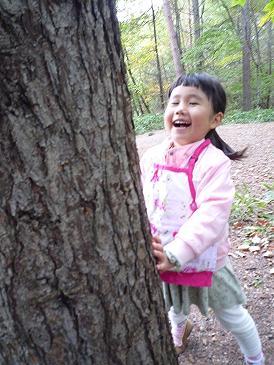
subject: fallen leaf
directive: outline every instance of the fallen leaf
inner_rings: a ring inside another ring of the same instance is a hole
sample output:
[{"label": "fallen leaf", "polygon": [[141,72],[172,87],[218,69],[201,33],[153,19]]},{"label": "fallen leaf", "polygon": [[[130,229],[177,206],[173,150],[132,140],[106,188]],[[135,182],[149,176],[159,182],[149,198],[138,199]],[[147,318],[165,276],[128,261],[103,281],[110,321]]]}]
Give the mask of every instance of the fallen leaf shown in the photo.
[{"label": "fallen leaf", "polygon": [[274,255],[273,251],[266,251],[263,255],[263,257],[270,258],[272,258]]},{"label": "fallen leaf", "polygon": [[269,221],[265,219],[258,219],[257,222],[257,224],[261,226],[265,226],[269,224]]},{"label": "fallen leaf", "polygon": [[240,258],[235,254],[231,252],[227,254],[229,255],[227,256],[230,256],[236,259]]},{"label": "fallen leaf", "polygon": [[242,228],[244,224],[242,223],[244,222],[237,222],[239,221],[236,222],[232,225],[236,228]]},{"label": "fallen leaf", "polygon": [[244,251],[249,250],[250,245],[246,243],[247,244],[243,244],[239,246],[238,245],[238,250],[240,250]]},{"label": "fallen leaf", "polygon": [[252,243],[259,244],[257,243],[261,243],[262,239],[258,236],[256,234],[253,238],[252,236],[251,242],[252,240]]},{"label": "fallen leaf", "polygon": [[239,251],[235,251],[235,253],[239,256],[243,258],[247,256],[243,253]]},{"label": "fallen leaf", "polygon": [[260,251],[261,247],[260,249],[260,246],[250,246],[249,249],[250,252],[255,252]]}]

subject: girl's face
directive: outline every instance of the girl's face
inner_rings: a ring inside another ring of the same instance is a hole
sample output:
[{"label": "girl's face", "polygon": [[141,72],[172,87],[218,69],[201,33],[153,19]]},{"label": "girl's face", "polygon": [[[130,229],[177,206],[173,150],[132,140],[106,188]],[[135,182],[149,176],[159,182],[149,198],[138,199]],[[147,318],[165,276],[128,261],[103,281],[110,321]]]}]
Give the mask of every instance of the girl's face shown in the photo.
[{"label": "girl's face", "polygon": [[164,116],[164,122],[166,130],[169,132],[172,140],[176,146],[181,146],[195,142],[203,139],[210,130],[215,128],[220,124],[224,114],[220,112],[216,114],[213,111],[212,104],[205,93],[201,89],[190,86],[179,86],[174,88],[169,99],[167,107]]}]

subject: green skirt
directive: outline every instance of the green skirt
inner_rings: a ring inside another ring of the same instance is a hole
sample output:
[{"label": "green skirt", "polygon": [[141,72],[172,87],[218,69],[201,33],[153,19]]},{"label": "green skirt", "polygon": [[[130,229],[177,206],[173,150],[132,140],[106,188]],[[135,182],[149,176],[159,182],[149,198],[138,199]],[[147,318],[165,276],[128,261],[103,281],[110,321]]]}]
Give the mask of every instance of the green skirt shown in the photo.
[{"label": "green skirt", "polygon": [[221,309],[226,309],[238,304],[245,304],[246,300],[245,294],[243,292],[239,282],[235,275],[230,261],[227,259],[225,266],[213,274],[213,281],[211,287],[192,287],[180,286],[164,283],[163,284],[163,290],[165,302],[168,311],[172,305],[176,314],[182,312],[187,316],[190,312],[190,306],[193,304],[197,306],[203,315],[207,315],[209,307],[213,309],[213,311],[217,311]]}]

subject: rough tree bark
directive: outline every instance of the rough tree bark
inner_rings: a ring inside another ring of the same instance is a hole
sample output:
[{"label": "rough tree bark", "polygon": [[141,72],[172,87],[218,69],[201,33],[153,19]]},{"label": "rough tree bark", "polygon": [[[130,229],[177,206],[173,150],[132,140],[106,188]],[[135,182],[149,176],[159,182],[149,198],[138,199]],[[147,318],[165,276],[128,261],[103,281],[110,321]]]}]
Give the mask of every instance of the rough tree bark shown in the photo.
[{"label": "rough tree bark", "polygon": [[179,46],[177,37],[173,22],[171,9],[169,0],[163,0],[163,10],[167,25],[168,32],[170,41],[170,43],[175,71],[176,77],[180,76],[184,71],[183,66],[181,62],[181,58]]},{"label": "rough tree bark", "polygon": [[148,226],[142,197],[128,91],[126,87],[118,28],[113,1],[61,1],[31,0],[26,2],[2,0],[0,6],[0,79],[0,324],[0,365],[62,365],[177,364],[168,332],[168,324],[163,309],[162,295],[150,252]]}]

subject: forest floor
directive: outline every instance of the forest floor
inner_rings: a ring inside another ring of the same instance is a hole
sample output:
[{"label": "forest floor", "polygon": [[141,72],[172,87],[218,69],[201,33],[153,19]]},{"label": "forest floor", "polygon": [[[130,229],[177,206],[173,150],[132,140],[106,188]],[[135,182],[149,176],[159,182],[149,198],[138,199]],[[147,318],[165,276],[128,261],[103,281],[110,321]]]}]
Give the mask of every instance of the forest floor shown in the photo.
[{"label": "forest floor", "polygon": [[[231,237],[232,247],[230,257],[236,273],[247,296],[247,308],[255,321],[261,338],[266,359],[266,365],[274,365],[274,276],[272,272],[274,266],[273,257],[266,258],[265,251],[274,250],[273,242],[261,245],[260,250],[254,252],[248,251],[240,251],[239,247],[246,238],[245,228],[247,224],[240,223],[231,227]],[[225,125],[219,128],[218,132],[225,141],[235,149],[238,150],[248,146],[247,157],[240,162],[232,162],[232,175],[238,192],[246,185],[251,194],[261,198],[265,191],[264,183],[273,183],[274,157],[273,150],[274,122],[270,123]],[[190,318],[194,324],[194,328],[190,337],[187,349],[179,358],[179,365],[243,365],[243,360],[237,344],[231,334],[221,328],[212,312],[208,317],[202,317],[194,306]],[[137,136],[137,145],[140,157],[146,149],[162,141],[165,137],[165,131],[156,131]],[[253,238],[256,246],[263,242],[263,230],[260,237]],[[257,238],[260,243],[255,243]]]}]

